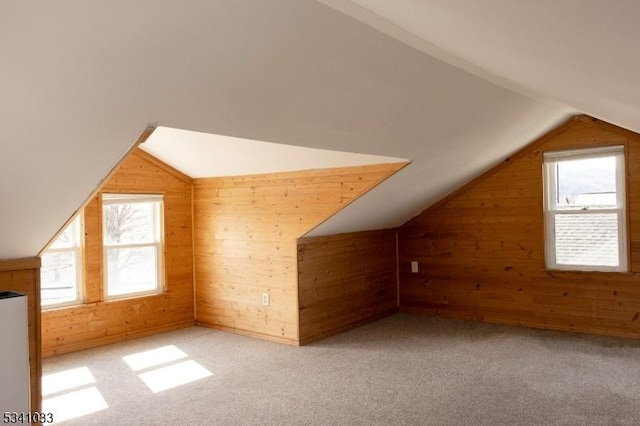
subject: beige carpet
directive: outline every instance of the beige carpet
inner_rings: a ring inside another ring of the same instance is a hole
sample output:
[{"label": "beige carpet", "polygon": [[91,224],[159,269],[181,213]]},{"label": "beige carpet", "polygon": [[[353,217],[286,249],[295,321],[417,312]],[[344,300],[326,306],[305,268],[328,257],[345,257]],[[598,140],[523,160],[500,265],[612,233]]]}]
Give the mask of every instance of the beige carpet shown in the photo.
[{"label": "beige carpet", "polygon": [[45,407],[65,406],[57,418],[99,410],[61,423],[69,425],[456,425],[640,425],[640,341],[554,332],[399,314],[304,347],[296,348],[198,327],[180,330],[138,340],[46,359],[44,365],[46,388]]}]

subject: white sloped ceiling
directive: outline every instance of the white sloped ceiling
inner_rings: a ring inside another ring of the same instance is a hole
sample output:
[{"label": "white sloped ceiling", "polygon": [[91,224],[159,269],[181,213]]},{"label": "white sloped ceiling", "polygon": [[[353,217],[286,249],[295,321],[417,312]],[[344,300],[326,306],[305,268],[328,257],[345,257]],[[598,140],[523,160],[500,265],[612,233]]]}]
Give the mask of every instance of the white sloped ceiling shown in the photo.
[{"label": "white sloped ceiling", "polygon": [[640,69],[639,28],[637,24],[640,13],[640,2],[633,0],[604,1],[600,0],[481,0],[319,0],[431,55],[439,57],[499,84],[531,95],[557,101],[590,115],[640,133],[640,85],[637,80]]},{"label": "white sloped ceiling", "polygon": [[107,174],[150,122],[163,126],[291,145],[410,159],[413,163],[319,228],[317,234],[397,226],[446,193],[518,149],[566,117],[570,109],[504,88],[428,55],[324,4],[309,0],[192,0],[169,2],[134,0],[123,2],[71,0],[21,2],[0,0],[0,200],[0,259],[35,255]]}]

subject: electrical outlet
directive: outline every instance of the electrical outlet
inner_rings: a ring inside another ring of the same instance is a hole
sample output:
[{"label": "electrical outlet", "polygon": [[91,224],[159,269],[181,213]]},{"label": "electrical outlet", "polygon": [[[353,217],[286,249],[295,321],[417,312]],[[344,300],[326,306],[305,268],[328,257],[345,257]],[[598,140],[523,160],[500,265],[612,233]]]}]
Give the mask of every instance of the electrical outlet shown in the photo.
[{"label": "electrical outlet", "polygon": [[269,293],[263,293],[262,296],[262,302],[263,306],[269,306],[270,302],[270,297]]},{"label": "electrical outlet", "polygon": [[417,273],[419,272],[418,261],[411,261],[411,272],[413,273]]}]

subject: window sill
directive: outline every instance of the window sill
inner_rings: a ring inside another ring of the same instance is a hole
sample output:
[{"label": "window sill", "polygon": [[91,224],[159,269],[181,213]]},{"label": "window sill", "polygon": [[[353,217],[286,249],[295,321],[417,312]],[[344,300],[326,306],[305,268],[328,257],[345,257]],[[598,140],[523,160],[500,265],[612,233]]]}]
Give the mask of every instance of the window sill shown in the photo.
[{"label": "window sill", "polygon": [[76,308],[81,307],[85,305],[84,302],[80,301],[72,301],[74,302],[63,303],[65,304],[45,305],[41,305],[41,312],[50,312]]},{"label": "window sill", "polygon": [[582,275],[591,274],[602,275],[604,274],[620,276],[633,276],[638,273],[631,271],[611,271],[595,270],[573,269],[560,269],[544,268],[543,270],[546,274],[551,275],[566,275],[575,274]]},{"label": "window sill", "polygon": [[163,296],[168,292],[161,290],[155,290],[141,293],[135,293],[122,295],[112,296],[105,296],[103,302],[106,303],[116,302],[134,299],[146,298],[150,297]]}]

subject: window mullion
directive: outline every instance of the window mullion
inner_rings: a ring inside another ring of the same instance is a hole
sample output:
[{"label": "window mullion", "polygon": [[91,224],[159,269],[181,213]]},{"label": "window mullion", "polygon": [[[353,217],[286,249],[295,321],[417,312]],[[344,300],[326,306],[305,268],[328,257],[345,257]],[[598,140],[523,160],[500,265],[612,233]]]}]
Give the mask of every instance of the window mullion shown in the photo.
[{"label": "window mullion", "polygon": [[129,249],[142,248],[156,245],[158,243],[155,241],[151,241],[149,242],[141,243],[119,244],[106,244],[103,246],[107,249]]},{"label": "window mullion", "polygon": [[583,209],[575,210],[555,210],[555,213],[559,214],[574,215],[578,215],[601,214],[608,214],[617,213],[622,209],[618,208],[608,208],[606,209],[587,209],[581,210]]}]

